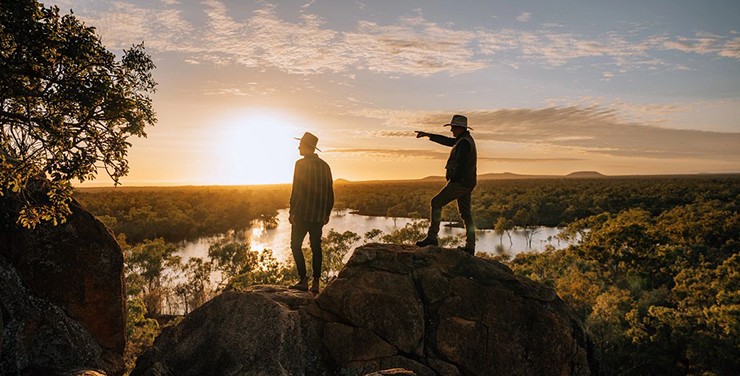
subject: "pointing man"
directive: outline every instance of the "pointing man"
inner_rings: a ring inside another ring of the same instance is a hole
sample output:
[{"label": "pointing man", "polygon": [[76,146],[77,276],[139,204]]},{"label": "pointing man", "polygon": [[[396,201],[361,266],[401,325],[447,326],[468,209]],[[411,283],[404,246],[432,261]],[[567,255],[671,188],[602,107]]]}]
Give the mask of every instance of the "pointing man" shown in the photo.
[{"label": "pointing man", "polygon": [[461,115],[454,115],[450,123],[444,125],[451,127],[451,132],[454,137],[449,137],[420,131],[416,131],[416,138],[427,137],[432,141],[452,148],[445,167],[447,184],[431,201],[430,226],[426,237],[416,243],[417,246],[438,245],[438,234],[440,226],[442,207],[454,200],[457,200],[458,207],[466,229],[466,245],[458,248],[472,255],[475,253],[475,228],[471,208],[471,194],[477,182],[477,153],[475,143],[469,131],[466,117]]}]

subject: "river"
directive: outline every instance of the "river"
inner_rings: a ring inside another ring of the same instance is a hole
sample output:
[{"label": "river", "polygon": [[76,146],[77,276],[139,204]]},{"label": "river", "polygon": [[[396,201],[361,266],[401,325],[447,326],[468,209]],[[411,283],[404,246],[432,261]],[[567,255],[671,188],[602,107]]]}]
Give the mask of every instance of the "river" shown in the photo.
[{"label": "river", "polygon": [[[251,249],[259,251],[266,249],[271,249],[275,257],[281,261],[287,261],[291,258],[290,243],[290,231],[291,227],[288,220],[288,209],[278,210],[277,225],[274,229],[265,229],[261,223],[255,223],[252,227],[233,233],[218,236],[201,238],[195,241],[182,243],[179,252],[185,262],[192,257],[206,258],[209,246],[214,242],[225,237],[229,236],[238,241],[249,241]],[[524,252],[536,252],[544,250],[548,244],[556,248],[563,248],[570,244],[556,237],[563,229],[551,227],[538,227],[534,231],[530,248],[523,229],[515,229],[510,231],[511,239],[506,235],[500,236],[492,230],[477,230],[476,251],[492,254],[506,254],[512,256]],[[338,232],[352,231],[363,238],[353,246],[358,246],[366,242],[364,234],[373,229],[380,229],[383,233],[388,234],[403,227],[414,220],[407,218],[377,217],[354,214],[347,211],[334,211],[329,222],[324,228],[324,235],[331,229]],[[440,237],[459,235],[464,234],[464,229],[452,227],[443,226],[440,232]],[[308,248],[308,236],[303,245]]]}]

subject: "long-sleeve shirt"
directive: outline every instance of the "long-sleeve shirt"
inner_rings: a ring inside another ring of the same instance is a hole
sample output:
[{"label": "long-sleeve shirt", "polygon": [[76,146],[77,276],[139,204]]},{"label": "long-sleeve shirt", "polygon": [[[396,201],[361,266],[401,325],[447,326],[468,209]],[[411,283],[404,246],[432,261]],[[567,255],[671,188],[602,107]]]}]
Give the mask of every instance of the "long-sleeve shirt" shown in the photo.
[{"label": "long-sleeve shirt", "polygon": [[298,160],[295,164],[289,212],[291,217],[309,222],[323,222],[330,214],[334,204],[333,180],[330,168],[326,162],[321,159],[316,154],[312,154]]},{"label": "long-sleeve shirt", "polygon": [[451,182],[457,183],[469,187],[474,187],[477,183],[477,152],[475,144],[470,133],[466,131],[455,138],[448,137],[436,134],[430,134],[428,138],[432,141],[443,145],[452,147],[446,166],[446,179]]}]

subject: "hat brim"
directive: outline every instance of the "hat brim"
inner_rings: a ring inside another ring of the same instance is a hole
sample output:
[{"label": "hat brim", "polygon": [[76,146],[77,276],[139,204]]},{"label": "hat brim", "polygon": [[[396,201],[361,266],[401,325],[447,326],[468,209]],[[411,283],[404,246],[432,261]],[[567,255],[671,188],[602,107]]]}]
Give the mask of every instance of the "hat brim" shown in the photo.
[{"label": "hat brim", "polygon": [[473,130],[474,129],[466,125],[452,124],[445,124],[444,126],[458,127],[465,128],[471,130]]},{"label": "hat brim", "polygon": [[[313,146],[312,146],[314,149],[320,152],[321,152],[321,149],[317,148],[319,147]],[[303,139],[299,138],[294,137],[295,140],[301,141]],[[302,144],[302,142],[298,143],[301,144]],[[307,145],[310,146],[312,145]]]}]

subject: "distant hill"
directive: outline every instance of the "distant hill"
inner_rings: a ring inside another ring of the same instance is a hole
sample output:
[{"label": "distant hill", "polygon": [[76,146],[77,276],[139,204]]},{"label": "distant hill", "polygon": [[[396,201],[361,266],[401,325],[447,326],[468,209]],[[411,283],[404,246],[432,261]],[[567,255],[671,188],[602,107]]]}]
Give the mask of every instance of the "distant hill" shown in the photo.
[{"label": "distant hill", "polygon": [[[605,175],[597,171],[577,171],[564,175],[536,175],[518,174],[509,172],[497,173],[486,173],[478,175],[478,181],[503,180],[532,179],[584,179],[607,178],[664,178],[687,177],[702,177],[718,175],[718,176],[739,175],[738,173],[710,173],[663,175]],[[418,182],[445,182],[444,176],[429,176],[419,179],[385,180],[351,181],[337,178],[336,183],[357,183],[380,182],[403,182],[407,183]]]},{"label": "distant hill", "polygon": [[507,172],[502,173],[489,173],[477,175],[479,180],[502,180],[525,179],[531,179],[561,177],[554,175],[532,175],[518,174]]},{"label": "distant hill", "polygon": [[596,171],[577,171],[579,172],[574,172],[567,175],[566,174],[566,178],[597,178],[606,177],[606,175],[604,175]]}]

